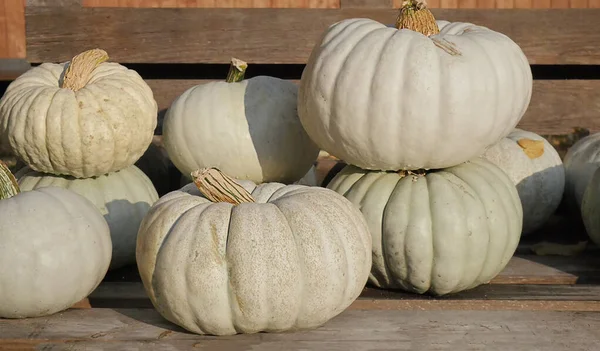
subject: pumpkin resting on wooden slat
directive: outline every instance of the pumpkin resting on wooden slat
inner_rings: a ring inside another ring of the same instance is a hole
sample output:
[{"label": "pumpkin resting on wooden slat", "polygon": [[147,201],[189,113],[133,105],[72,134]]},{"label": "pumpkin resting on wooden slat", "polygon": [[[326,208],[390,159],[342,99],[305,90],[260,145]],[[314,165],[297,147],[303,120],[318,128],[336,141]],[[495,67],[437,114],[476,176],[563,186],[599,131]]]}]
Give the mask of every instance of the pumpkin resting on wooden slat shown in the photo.
[{"label": "pumpkin resting on wooden slat", "polygon": [[72,191],[56,187],[47,187],[37,190],[21,192],[15,180],[3,163],[0,163],[0,236],[0,318],[20,318],[46,316],[66,309],[87,296],[96,288],[104,277],[111,261],[111,239],[108,225],[96,208],[90,201]]},{"label": "pumpkin resting on wooden slat", "polygon": [[323,324],[346,309],[360,294],[367,280],[371,264],[371,239],[364,219],[356,207],[340,195],[326,188],[268,183],[256,185],[250,181],[235,182],[214,168],[194,173],[195,184],[190,184],[159,199],[142,222],[137,239],[137,264],[145,289],[158,312],[170,321],[194,333],[224,335],[240,333],[274,332],[313,328]]}]

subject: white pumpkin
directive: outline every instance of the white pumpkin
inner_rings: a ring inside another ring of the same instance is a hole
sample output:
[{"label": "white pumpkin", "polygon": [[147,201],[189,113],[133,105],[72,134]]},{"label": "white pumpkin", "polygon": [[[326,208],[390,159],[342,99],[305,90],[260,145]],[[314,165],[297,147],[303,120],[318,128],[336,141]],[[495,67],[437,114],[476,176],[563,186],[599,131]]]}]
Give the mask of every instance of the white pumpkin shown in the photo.
[{"label": "white pumpkin", "polygon": [[600,166],[600,133],[595,133],[581,139],[568,149],[563,161],[566,175],[564,195],[565,201],[570,210],[579,215],[585,190],[595,172]]},{"label": "white pumpkin", "polygon": [[[163,141],[170,158],[175,166],[186,176],[196,169],[207,167],[217,167],[234,178],[254,181],[258,183],[277,181],[287,184],[300,180],[308,171],[317,157],[319,150],[303,129],[297,114],[297,85],[289,81],[267,76],[259,76],[245,80],[213,82],[192,87],[176,98],[166,113],[163,126]],[[241,67],[242,77],[246,66],[234,60],[231,70]]]},{"label": "white pumpkin", "polygon": [[34,170],[47,173],[69,175],[79,178],[97,176],[125,168],[135,163],[142,155],[151,143],[157,120],[157,105],[150,88],[136,72],[117,63],[104,62],[108,57],[103,50],[89,50],[77,56],[68,64],[45,63],[27,71],[10,84],[0,102],[0,141]]},{"label": "white pumpkin", "polygon": [[598,168],[593,174],[582,197],[581,210],[581,216],[587,235],[596,245],[600,246],[600,168]]},{"label": "white pumpkin", "polygon": [[559,154],[547,140],[535,133],[518,129],[516,129],[505,138],[487,150],[482,156],[498,166],[506,173],[516,186],[520,197],[523,209],[523,235],[528,234],[538,229],[547,222],[550,217],[556,210],[562,201],[565,182],[565,171]]},{"label": "white pumpkin", "polygon": [[367,171],[348,165],[329,183],[328,188],[342,194],[360,208],[368,223],[373,245],[373,264],[369,281],[377,287],[403,289],[411,292],[443,295],[469,289],[488,282],[504,269],[517,248],[522,228],[523,213],[516,187],[504,172],[492,163],[482,158],[476,158],[469,162],[445,169],[432,171],[424,175],[411,174],[403,175],[397,172]]},{"label": "white pumpkin", "polygon": [[[323,324],[343,311],[358,297],[366,283],[371,265],[371,241],[365,221],[356,207],[341,196],[326,188],[266,183],[257,186],[249,181],[240,181],[244,188],[227,178],[213,176],[210,169],[208,173],[213,188],[203,197],[193,183],[162,197],[150,210],[140,227],[137,244],[137,264],[144,287],[157,311],[168,320],[192,332],[202,334],[227,335],[239,333],[274,332],[314,328]],[[199,181],[207,189],[207,181]]]},{"label": "white pumpkin", "polygon": [[66,309],[87,296],[97,287],[106,274],[111,258],[111,242],[108,224],[90,201],[72,191],[55,187],[48,187],[37,190],[19,193],[16,182],[7,181],[9,174],[4,166],[0,164],[0,243],[0,318],[21,318],[47,316]]},{"label": "white pumpkin", "polygon": [[330,26],[316,43],[301,77],[298,102],[298,113],[305,130],[318,146],[348,163],[365,169],[380,170],[396,170],[437,169],[453,166],[479,156],[489,147],[510,133],[521,119],[529,104],[532,91],[532,75],[529,63],[521,49],[507,36],[484,27],[468,23],[437,21],[439,33],[428,36],[414,30],[394,28],[370,19],[354,18],[343,20]]},{"label": "white pumpkin", "polygon": [[64,188],[83,196],[93,203],[109,225],[112,242],[112,258],[110,266],[111,270],[135,263],[135,250],[137,233],[142,220],[150,208],[158,199],[158,195],[150,179],[139,169],[135,166],[131,166],[122,170],[93,178],[78,179],[69,177],[38,173],[27,167],[16,173],[19,186],[23,191],[38,189],[50,186]]}]

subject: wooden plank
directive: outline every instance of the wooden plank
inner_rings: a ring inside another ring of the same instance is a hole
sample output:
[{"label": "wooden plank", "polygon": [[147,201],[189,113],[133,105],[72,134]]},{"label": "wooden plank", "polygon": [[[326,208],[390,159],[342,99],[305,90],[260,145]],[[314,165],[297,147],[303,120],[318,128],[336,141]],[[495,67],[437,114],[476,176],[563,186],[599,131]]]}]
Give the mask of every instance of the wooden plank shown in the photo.
[{"label": "wooden plank", "polygon": [[[592,133],[600,131],[600,120],[596,111],[600,111],[600,99],[597,92],[600,91],[600,80],[534,80],[532,99],[529,107],[518,127],[541,134],[554,134],[569,133],[573,127],[587,127]],[[159,110],[167,109],[175,98],[194,85],[206,83],[212,80],[146,80],[152,89],[159,106]]]},{"label": "wooden plank", "polygon": [[343,8],[394,8],[394,0],[340,0],[340,7]]},{"label": "wooden plank", "polygon": [[127,1],[119,0],[81,0],[84,7],[124,7],[147,8],[220,8],[338,8],[340,0],[240,0],[195,0],[191,1],[187,0],[131,0]]},{"label": "wooden plank", "polygon": [[49,317],[23,320],[0,320],[0,327],[3,331],[2,345],[8,347],[35,347],[46,350],[54,350],[72,346],[78,349],[122,350],[127,349],[164,349],[175,350],[204,349],[235,350],[244,349],[279,350],[372,350],[376,349],[397,350],[451,349],[464,350],[504,349],[517,350],[594,350],[600,340],[597,330],[600,326],[600,312],[505,311],[406,311],[402,312],[382,310],[374,311],[347,310],[318,328],[311,330],[283,333],[263,333],[217,337],[192,334],[165,320],[154,309],[91,309],[87,310],[72,310]]},{"label": "wooden plank", "polygon": [[[100,47],[108,51],[114,61],[122,62],[228,63],[232,55],[253,63],[305,63],[317,39],[328,26],[344,18],[366,17],[386,23],[394,23],[398,10],[374,9],[339,9],[333,10],[299,9],[161,9],[99,8],[82,8],[75,6],[66,8],[48,7],[31,7],[26,9],[27,29],[27,57],[30,62],[66,61],[76,54],[91,47]],[[590,25],[600,17],[600,9],[543,10],[453,10],[433,9],[436,18],[481,24],[508,35],[520,45],[532,64],[600,64],[600,32]]]},{"label": "wooden plank", "polygon": [[24,0],[3,0],[0,4],[0,58],[23,58],[26,56],[25,33],[25,23]]},{"label": "wooden plank", "polygon": [[0,81],[14,80],[20,75],[27,71],[27,70],[31,68],[31,65],[23,59],[0,59]]},{"label": "wooden plank", "polygon": [[26,7],[40,6],[44,7],[53,6],[61,7],[74,6],[81,6],[82,4],[82,0],[25,0],[26,2]]}]

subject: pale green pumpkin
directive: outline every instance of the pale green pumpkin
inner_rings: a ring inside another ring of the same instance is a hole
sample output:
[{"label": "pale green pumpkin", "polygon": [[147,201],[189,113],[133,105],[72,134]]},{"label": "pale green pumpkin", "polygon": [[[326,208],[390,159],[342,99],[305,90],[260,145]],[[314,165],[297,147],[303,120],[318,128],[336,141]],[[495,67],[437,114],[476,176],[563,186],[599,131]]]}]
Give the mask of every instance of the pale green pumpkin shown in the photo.
[{"label": "pale green pumpkin", "polygon": [[328,188],[342,194],[358,207],[366,218],[372,238],[373,250],[373,263],[369,281],[376,286],[386,288],[398,288],[413,292],[440,295],[462,291],[489,282],[505,267],[514,253],[520,238],[523,216],[521,203],[515,186],[505,173],[495,165],[481,158],[477,158],[472,161],[448,168],[417,175],[393,172],[369,171],[353,166],[347,166],[329,183]]}]

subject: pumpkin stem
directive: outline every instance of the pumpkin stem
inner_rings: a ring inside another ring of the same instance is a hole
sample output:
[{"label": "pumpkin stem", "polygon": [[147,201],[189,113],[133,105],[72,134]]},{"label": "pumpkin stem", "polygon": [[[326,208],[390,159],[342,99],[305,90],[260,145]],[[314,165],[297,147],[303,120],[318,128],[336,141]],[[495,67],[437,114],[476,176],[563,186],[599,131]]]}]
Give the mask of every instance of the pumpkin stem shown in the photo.
[{"label": "pumpkin stem", "polygon": [[0,200],[7,199],[17,195],[20,191],[18,184],[14,176],[4,162],[0,160]]},{"label": "pumpkin stem", "polygon": [[404,0],[397,19],[396,24],[396,29],[407,29],[419,32],[426,36],[430,36],[439,33],[439,28],[433,15],[428,8],[425,0]]},{"label": "pumpkin stem", "polygon": [[236,58],[232,58],[228,74],[226,80],[227,83],[239,82],[243,80],[248,64],[244,61],[240,60]]},{"label": "pumpkin stem", "polygon": [[534,140],[526,138],[518,139],[517,143],[523,150],[523,151],[530,159],[534,159],[542,156],[544,152],[544,144],[543,140]]},{"label": "pumpkin stem", "polygon": [[243,203],[251,203],[255,202],[250,193],[233,179],[216,168],[212,167],[213,168],[205,168],[192,172],[191,175],[194,183],[202,194],[209,200],[213,202],[227,202],[236,205]]},{"label": "pumpkin stem", "polygon": [[108,55],[106,51],[99,49],[91,49],[83,52],[73,57],[66,69],[61,87],[70,89],[74,91],[77,91],[85,86],[89,80],[92,71],[102,63],[108,60]]}]

